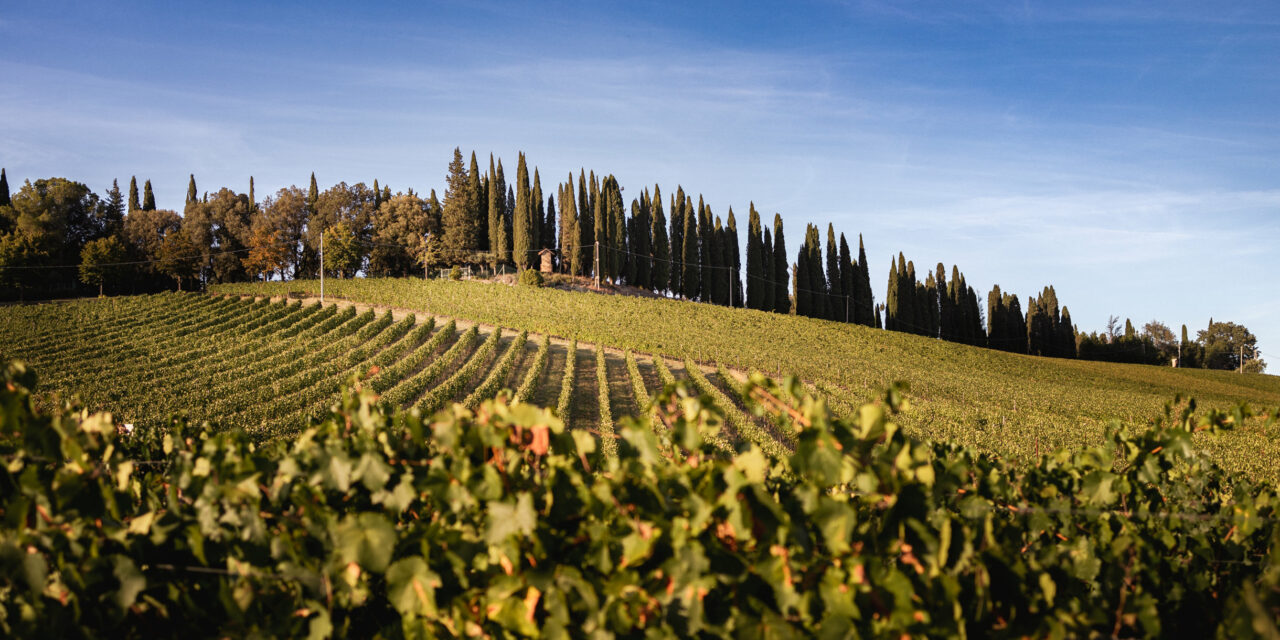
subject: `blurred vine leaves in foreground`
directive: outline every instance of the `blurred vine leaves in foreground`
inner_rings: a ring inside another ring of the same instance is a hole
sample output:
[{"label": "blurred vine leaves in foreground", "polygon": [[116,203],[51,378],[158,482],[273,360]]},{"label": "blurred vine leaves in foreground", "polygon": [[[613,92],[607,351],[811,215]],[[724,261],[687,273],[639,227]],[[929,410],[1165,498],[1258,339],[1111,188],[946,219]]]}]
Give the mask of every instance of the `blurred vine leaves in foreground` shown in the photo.
[{"label": "blurred vine leaves in foreground", "polygon": [[0,630],[7,636],[173,635],[189,632],[245,636],[581,636],[585,635],[888,636],[1272,635],[1280,606],[1275,490],[1229,476],[1196,453],[1192,434],[1242,427],[1274,429],[1275,414],[1257,418],[1247,409],[1196,414],[1193,403],[1176,403],[1141,433],[1114,432],[1104,446],[1043,456],[1036,464],[1017,466],[963,447],[912,440],[893,421],[906,406],[904,390],[896,387],[846,420],[835,418],[793,378],[780,384],[757,376],[741,389],[753,421],[794,435],[794,449],[777,456],[745,442],[730,456],[706,443],[724,418],[690,387],[671,385],[655,399],[655,409],[616,425],[617,458],[602,455],[593,435],[567,430],[552,410],[488,400],[471,412],[457,404],[425,421],[417,413],[385,413],[373,393],[355,380],[331,414],[290,441],[259,445],[238,431],[211,431],[176,420],[165,428],[121,435],[108,415],[88,415],[70,406],[52,416],[34,410],[35,375],[13,362],[0,383],[0,507]]}]

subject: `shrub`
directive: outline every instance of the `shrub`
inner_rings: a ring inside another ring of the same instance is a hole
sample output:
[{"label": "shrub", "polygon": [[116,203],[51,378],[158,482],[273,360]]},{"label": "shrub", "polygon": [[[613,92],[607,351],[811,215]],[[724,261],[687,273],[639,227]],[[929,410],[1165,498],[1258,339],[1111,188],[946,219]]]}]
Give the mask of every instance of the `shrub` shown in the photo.
[{"label": "shrub", "polygon": [[537,287],[542,287],[544,284],[544,278],[540,271],[530,268],[520,272],[518,280],[519,284]]},{"label": "shrub", "polygon": [[462,274],[460,267],[455,264],[451,269],[449,273],[449,279],[457,281],[457,280],[461,280]]}]

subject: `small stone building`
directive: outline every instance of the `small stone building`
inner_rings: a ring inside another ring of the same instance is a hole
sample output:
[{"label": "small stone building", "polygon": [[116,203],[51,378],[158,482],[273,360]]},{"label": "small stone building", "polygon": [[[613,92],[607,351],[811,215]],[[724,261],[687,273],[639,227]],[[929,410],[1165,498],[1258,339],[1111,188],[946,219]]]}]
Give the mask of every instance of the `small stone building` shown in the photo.
[{"label": "small stone building", "polygon": [[549,274],[553,272],[553,257],[556,252],[551,249],[544,248],[537,253],[540,257],[540,271],[545,274]]}]

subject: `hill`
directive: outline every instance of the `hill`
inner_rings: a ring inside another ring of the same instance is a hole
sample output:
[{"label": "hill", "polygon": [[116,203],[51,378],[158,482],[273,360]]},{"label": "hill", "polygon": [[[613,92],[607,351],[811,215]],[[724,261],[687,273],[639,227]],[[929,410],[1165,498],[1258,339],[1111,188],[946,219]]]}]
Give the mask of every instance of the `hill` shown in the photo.
[{"label": "hill", "polygon": [[[920,436],[966,444],[1020,459],[1062,447],[1074,448],[1099,443],[1110,420],[1124,416],[1132,426],[1142,425],[1178,394],[1221,409],[1242,401],[1265,407],[1280,406],[1280,377],[1026,356],[829,321],[674,300],[599,295],[468,281],[400,279],[326,280],[327,297],[430,313],[636,351],[781,375],[793,373],[813,383],[838,410],[851,411],[891,383],[904,380],[910,386],[913,409],[902,422]],[[1208,444],[1227,466],[1268,477],[1280,447],[1266,434],[1246,429]],[[218,285],[214,292],[260,295],[319,294],[318,281],[293,281],[285,283]]]},{"label": "hill", "polygon": [[[236,294],[236,299],[190,294],[169,294],[0,309],[0,356],[26,358],[44,378],[42,389],[81,396],[91,408],[113,410],[124,423],[145,424],[163,420],[172,411],[245,428],[263,437],[294,433],[311,417],[325,412],[345,379],[379,369],[368,381],[388,405],[432,410],[451,400],[474,402],[507,386],[540,405],[564,407],[572,427],[602,432],[637,410],[669,377],[694,376],[732,418],[728,443],[739,437],[785,448],[787,438],[746,415],[733,395],[742,372],[796,373],[827,398],[838,412],[849,412],[894,380],[909,383],[913,408],[901,422],[919,436],[971,445],[1010,458],[1024,460],[1057,448],[1098,444],[1115,415],[1138,427],[1178,393],[1217,408],[1243,401],[1262,406],[1280,406],[1280,380],[1275,377],[1050,359],[1016,355],[838,323],[670,300],[598,295],[473,282],[360,279],[325,283],[328,305],[271,303],[237,296],[309,296],[319,283],[307,282],[215,286],[215,293]],[[1204,444],[1226,467],[1271,479],[1277,446],[1269,435],[1250,425]],[[686,370],[686,358],[702,363]]]}]

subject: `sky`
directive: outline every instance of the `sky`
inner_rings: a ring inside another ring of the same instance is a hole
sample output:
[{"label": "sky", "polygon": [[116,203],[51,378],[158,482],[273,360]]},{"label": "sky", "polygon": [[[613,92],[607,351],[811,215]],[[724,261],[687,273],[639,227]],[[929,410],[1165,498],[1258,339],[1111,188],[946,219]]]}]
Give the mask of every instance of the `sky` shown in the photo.
[{"label": "sky", "polygon": [[1051,283],[1081,331],[1101,331],[1110,315],[1200,330],[1212,319],[1243,323],[1257,335],[1264,359],[1280,368],[1280,3],[831,1],[776,3],[387,3],[371,8],[348,2],[103,3],[11,0],[0,8],[0,158],[14,190],[26,179],[67,176],[103,193],[114,180],[151,179],[159,207],[181,210],[190,173],[203,191],[227,186],[244,192],[252,174],[259,200],[288,185],[366,182],[443,194],[446,167],[455,147],[503,158],[511,171],[520,150],[540,169],[545,192],[580,167],[617,176],[628,201],[647,185],[702,194],[717,215],[734,209],[742,229],[750,201],[768,218],[782,214],[792,255],[810,221],[865,241],[877,300],[883,300],[889,259],[901,251],[921,269],[958,264],[982,301],[993,284],[1026,299]]}]

